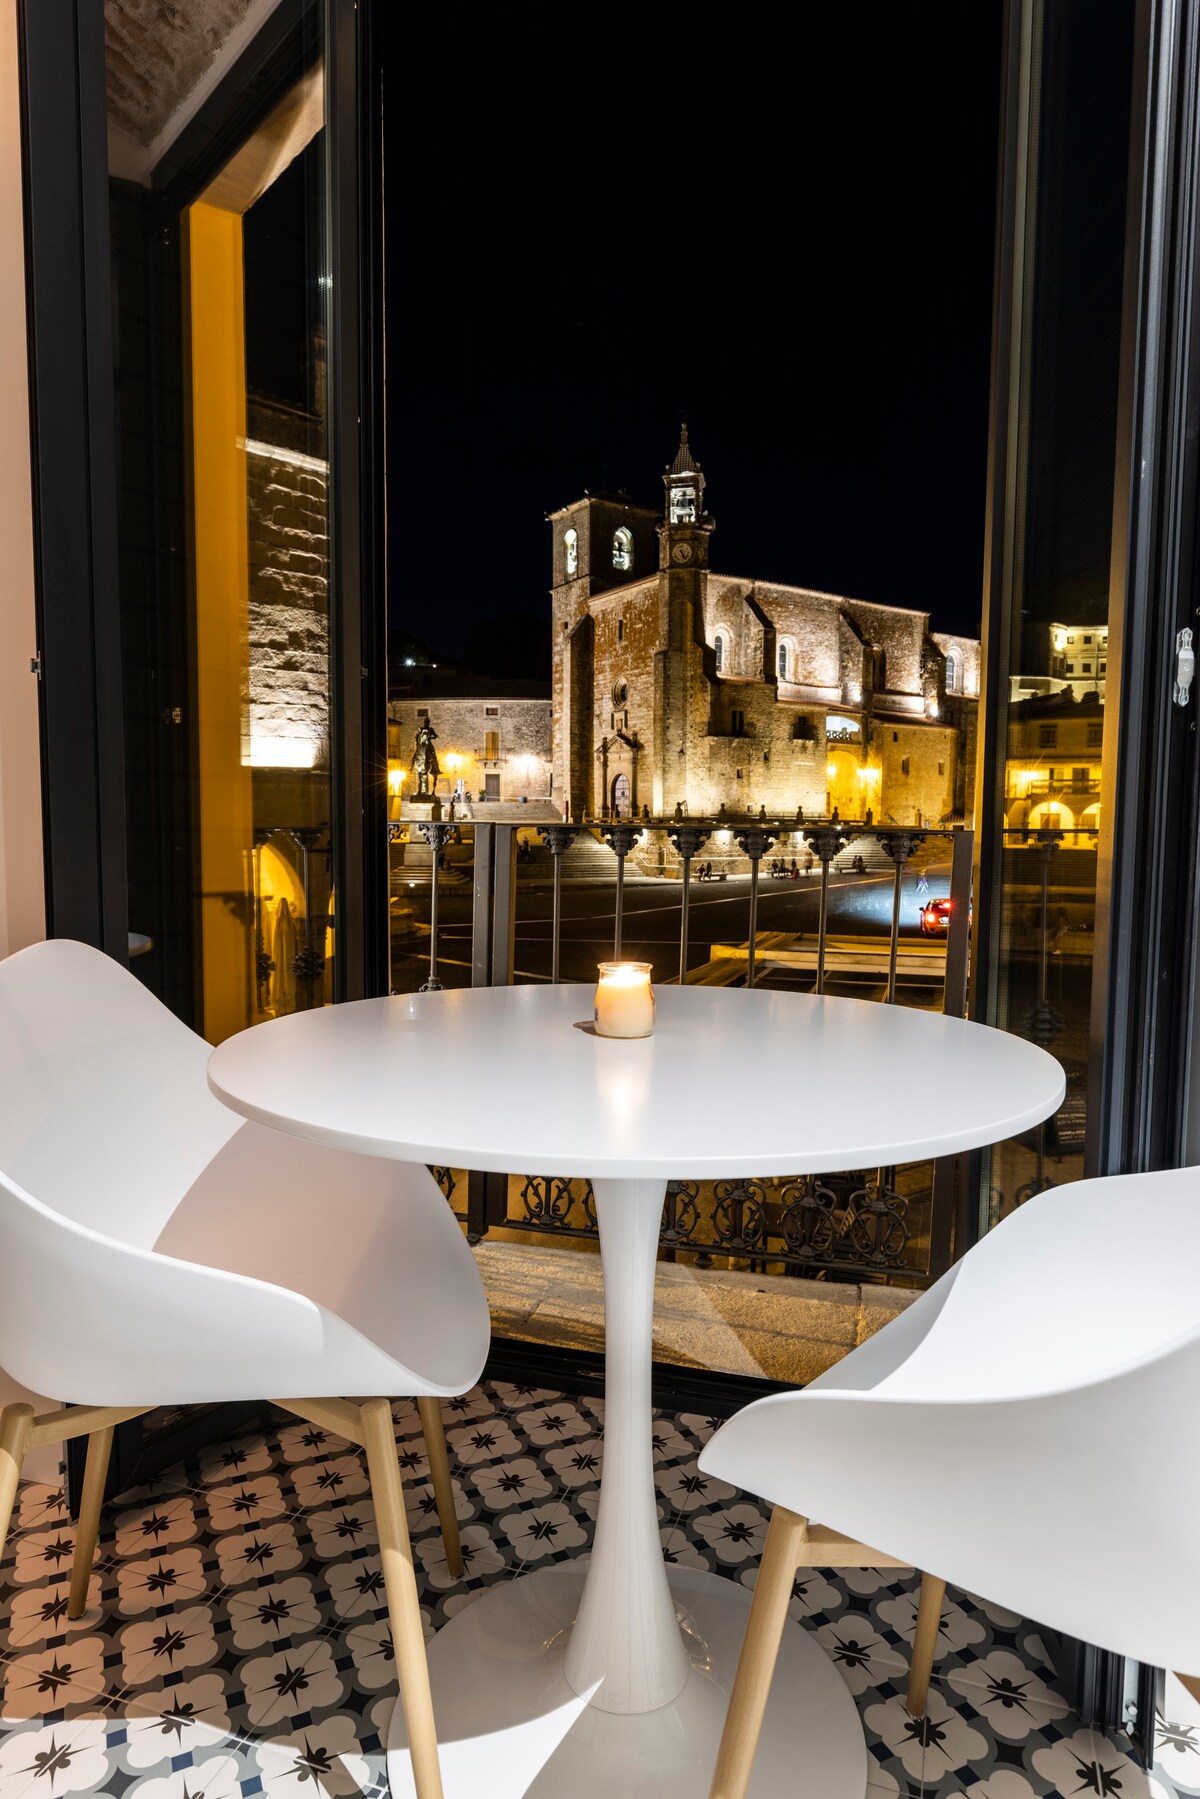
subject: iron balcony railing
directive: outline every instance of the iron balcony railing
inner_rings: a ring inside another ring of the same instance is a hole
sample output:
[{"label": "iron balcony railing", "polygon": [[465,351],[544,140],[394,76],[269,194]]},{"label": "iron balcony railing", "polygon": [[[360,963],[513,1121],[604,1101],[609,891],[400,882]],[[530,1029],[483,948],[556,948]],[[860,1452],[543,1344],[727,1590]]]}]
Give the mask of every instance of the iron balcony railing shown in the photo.
[{"label": "iron balcony railing", "polygon": [[[737,816],[724,807],[715,818],[636,819],[524,826],[441,819],[407,826],[418,866],[401,868],[395,883],[401,906],[414,902],[398,934],[408,966],[420,945],[422,988],[564,979],[565,966],[623,954],[630,940],[630,880],[636,878],[638,955],[654,961],[656,981],[757,985],[764,980],[877,995],[883,1003],[929,1002],[939,991],[944,1011],[965,1013],[973,833],[961,827],[877,827],[853,822]],[[808,1275],[928,1280],[947,1266],[969,1187],[964,1158],[934,1166],[849,1170],[840,1176],[670,1184],[659,1241],[665,1255]],[[592,1239],[597,1227],[590,1183],[538,1171],[519,1180],[483,1171],[439,1170],[438,1177],[473,1240],[498,1230]],[[945,938],[911,943],[902,931],[903,915],[928,865],[949,863],[949,908]],[[835,931],[834,886],[876,894],[869,936]],[[719,906],[725,943],[697,961],[694,918],[697,904]],[[793,933],[761,930],[761,907],[781,915],[798,889],[796,906],[814,927]],[[568,882],[564,866],[586,849],[597,866]],[[587,888],[587,916],[568,908],[567,894]],[[453,890],[457,922],[446,923],[446,890]],[[646,941],[648,899],[653,898],[653,941]],[[397,986],[416,984],[401,970]]]}]

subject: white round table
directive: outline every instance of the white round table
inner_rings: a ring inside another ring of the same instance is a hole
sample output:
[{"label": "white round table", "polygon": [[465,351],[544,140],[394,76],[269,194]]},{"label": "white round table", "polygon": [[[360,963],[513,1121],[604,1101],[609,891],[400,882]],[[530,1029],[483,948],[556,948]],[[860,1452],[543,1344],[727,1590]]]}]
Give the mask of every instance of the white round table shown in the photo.
[{"label": "white round table", "polygon": [[[447,1799],[592,1799],[704,1799],[751,1595],[727,1577],[663,1564],[651,1453],[651,1349],[656,1250],[667,1180],[818,1173],[922,1160],[1004,1139],[1044,1119],[1061,1104],[1065,1080],[1056,1060],[1022,1039],[971,1023],[869,1002],[759,990],[659,989],[656,1034],[645,1040],[602,1040],[591,1030],[591,987],[533,985],[417,994],[311,1010],[258,1026],[222,1044],[208,1063],[211,1090],[240,1114],[316,1141],[394,1158],[482,1170],[592,1179],[603,1259],[606,1327],[605,1446],[593,1551],[588,1562],[554,1566],[490,1587],[439,1631],[428,1650]],[[863,1799],[868,1775],[865,1743],[851,1694],[812,1635],[788,1624],[750,1794],[805,1799]],[[396,1798],[414,1793],[399,1705],[389,1735],[389,1777]]]}]

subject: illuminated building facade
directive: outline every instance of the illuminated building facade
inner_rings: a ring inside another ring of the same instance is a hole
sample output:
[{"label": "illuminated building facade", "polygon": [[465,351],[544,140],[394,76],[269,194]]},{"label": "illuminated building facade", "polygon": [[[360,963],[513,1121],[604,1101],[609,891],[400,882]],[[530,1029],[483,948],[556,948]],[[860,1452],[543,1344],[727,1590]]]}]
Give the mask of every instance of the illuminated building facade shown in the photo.
[{"label": "illuminated building facade", "polygon": [[426,719],[434,729],[441,775],[436,789],[444,801],[460,786],[473,816],[486,816],[487,805],[542,801],[550,798],[551,703],[543,683],[496,682],[417,669],[411,690],[394,694],[388,705],[389,796],[393,806],[411,791],[413,751],[418,728]]},{"label": "illuminated building facade", "polygon": [[662,518],[622,497],[589,494],[552,515],[553,793],[572,818],[672,814],[678,805],[693,816],[733,810],[817,816],[837,809],[843,818],[907,824],[960,818],[971,811],[980,645],[974,639],[931,632],[929,613],[719,573],[709,566],[714,520],[706,508],[704,475],[691,453],[685,426],[676,458],[665,474],[666,503]]},{"label": "illuminated building facade", "polygon": [[1104,718],[1101,696],[1088,690],[1078,696],[1067,686],[1054,693],[1036,695],[1010,705],[1006,783],[1006,826],[1010,829],[1024,828],[1092,832],[1099,827]]},{"label": "illuminated building facade", "polygon": [[1077,697],[1089,691],[1103,696],[1107,675],[1108,623],[1081,625],[1053,623],[1050,627],[1050,674],[1056,680],[1069,684]]}]

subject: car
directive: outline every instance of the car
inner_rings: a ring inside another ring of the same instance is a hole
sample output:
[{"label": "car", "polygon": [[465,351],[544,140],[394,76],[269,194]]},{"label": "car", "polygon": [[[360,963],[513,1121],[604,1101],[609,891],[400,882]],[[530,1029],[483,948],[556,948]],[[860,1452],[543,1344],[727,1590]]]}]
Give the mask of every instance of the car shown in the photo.
[{"label": "car", "polygon": [[920,914],[920,927],[922,934],[929,936],[944,936],[948,934],[952,902],[949,898],[936,898],[928,901],[922,906]]}]

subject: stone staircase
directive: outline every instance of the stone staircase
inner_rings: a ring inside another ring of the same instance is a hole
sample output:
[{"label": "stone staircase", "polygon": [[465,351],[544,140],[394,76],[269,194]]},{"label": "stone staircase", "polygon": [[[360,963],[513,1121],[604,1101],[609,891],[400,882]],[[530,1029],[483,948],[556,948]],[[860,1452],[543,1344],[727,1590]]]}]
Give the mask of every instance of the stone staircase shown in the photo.
[{"label": "stone staircase", "polygon": [[[612,883],[616,878],[617,858],[608,845],[588,831],[582,829],[562,857],[563,881]],[[523,880],[552,881],[554,858],[548,846],[540,840],[533,840],[529,857],[518,863],[518,877]],[[626,861],[625,879],[628,883],[646,878],[635,864],[632,854]]]}]

